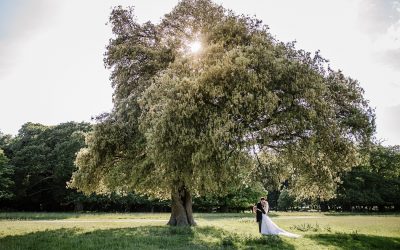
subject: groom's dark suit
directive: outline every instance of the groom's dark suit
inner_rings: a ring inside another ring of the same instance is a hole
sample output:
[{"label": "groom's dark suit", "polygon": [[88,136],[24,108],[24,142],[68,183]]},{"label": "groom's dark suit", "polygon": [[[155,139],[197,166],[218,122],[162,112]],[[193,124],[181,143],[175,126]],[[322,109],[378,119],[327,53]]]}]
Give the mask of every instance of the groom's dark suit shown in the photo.
[{"label": "groom's dark suit", "polygon": [[258,223],[259,227],[259,231],[261,234],[261,226],[262,218],[262,214],[266,214],[265,210],[264,210],[262,205],[261,202],[258,202],[256,206],[257,207],[256,216],[256,220]]}]

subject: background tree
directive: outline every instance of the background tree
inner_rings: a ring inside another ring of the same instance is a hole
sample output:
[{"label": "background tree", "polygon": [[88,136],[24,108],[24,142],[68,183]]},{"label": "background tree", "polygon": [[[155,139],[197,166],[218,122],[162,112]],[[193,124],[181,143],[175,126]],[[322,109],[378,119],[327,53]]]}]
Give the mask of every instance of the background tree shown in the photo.
[{"label": "background tree", "polygon": [[0,201],[8,199],[12,197],[12,185],[14,184],[13,179],[13,170],[12,166],[9,165],[9,159],[4,152],[4,150],[6,147],[10,142],[13,136],[5,134],[0,131]]},{"label": "background tree", "polygon": [[281,210],[286,211],[289,209],[293,208],[295,200],[295,197],[292,196],[287,189],[288,188],[283,188],[281,192],[280,193],[278,200],[278,209]]},{"label": "background tree", "polygon": [[0,149],[0,200],[10,199],[12,196],[12,192],[11,190],[13,183],[12,177],[13,171],[12,167],[8,164],[9,162],[8,158],[5,155],[2,149]]},{"label": "background tree", "polygon": [[6,134],[5,134],[0,131],[0,148],[3,149],[10,143],[12,139],[12,135]]},{"label": "background tree", "polygon": [[214,193],[199,197],[194,198],[193,206],[200,211],[213,212],[211,211],[228,212],[239,212],[247,210],[251,210],[257,200],[258,201],[261,197],[267,196],[268,192],[264,188],[260,182],[254,182],[247,186],[243,186],[232,189],[228,193],[223,195]]},{"label": "background tree", "polygon": [[375,145],[371,150],[368,161],[363,165],[358,166],[352,169],[352,171],[345,173],[342,179],[343,183],[339,186],[336,199],[332,200],[332,205],[341,206],[343,210],[349,211],[353,209],[364,210],[370,210],[377,205],[380,211],[384,211],[386,207],[392,207],[396,210],[400,210],[400,146],[386,147],[379,145]]},{"label": "background tree", "polygon": [[87,196],[80,193],[74,192],[70,192],[66,198],[68,202],[75,204],[75,211],[89,211],[116,212],[165,212],[169,210],[169,201],[154,199],[145,196],[141,196],[133,193],[129,193],[122,195],[114,192],[106,194],[92,194]]},{"label": "background tree", "polygon": [[[80,151],[76,161],[79,170],[74,174],[70,185],[87,193],[96,192],[126,192],[130,190],[159,197],[170,196],[172,201],[169,225],[195,225],[192,213],[192,196],[216,193],[225,194],[234,188],[250,181],[255,170],[262,163],[259,159],[261,155],[273,152],[287,161],[294,191],[303,196],[310,195],[326,199],[331,197],[338,179],[336,174],[357,162],[357,146],[368,141],[374,130],[373,113],[364,99],[358,82],[328,68],[325,60],[317,53],[313,56],[307,52],[295,49],[293,43],[285,44],[273,38],[259,20],[237,15],[207,0],[183,0],[156,25],[149,22],[142,24],[137,23],[132,8],[124,9],[117,7],[111,12],[110,21],[114,35],[105,54],[105,63],[112,71],[111,79],[114,90],[112,112],[100,116],[92,134],[87,139],[88,147]],[[190,53],[190,43],[199,40],[203,47],[198,53]]]},{"label": "background tree", "polygon": [[15,183],[13,190],[14,198],[10,202],[15,208],[30,210],[56,210],[62,208],[64,202],[67,195],[72,190],[67,190],[66,183],[70,178],[75,167],[74,162],[75,156],[77,152],[84,144],[84,133],[89,131],[91,127],[88,123],[75,123],[71,122],[53,126],[45,126],[40,124],[30,123],[24,124],[19,131],[17,136],[10,141],[5,147],[8,153],[12,167],[14,171],[12,178]]}]

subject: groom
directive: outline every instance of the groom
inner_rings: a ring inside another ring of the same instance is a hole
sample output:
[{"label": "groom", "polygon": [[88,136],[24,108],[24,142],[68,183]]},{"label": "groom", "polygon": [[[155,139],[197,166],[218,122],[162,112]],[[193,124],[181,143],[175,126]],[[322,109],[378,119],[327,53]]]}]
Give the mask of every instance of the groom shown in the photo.
[{"label": "groom", "polygon": [[260,200],[261,201],[257,203],[256,208],[256,220],[259,226],[259,231],[261,234],[261,226],[262,218],[262,214],[266,214],[265,210],[263,208],[263,203],[265,202],[265,198],[263,197],[261,197]]}]

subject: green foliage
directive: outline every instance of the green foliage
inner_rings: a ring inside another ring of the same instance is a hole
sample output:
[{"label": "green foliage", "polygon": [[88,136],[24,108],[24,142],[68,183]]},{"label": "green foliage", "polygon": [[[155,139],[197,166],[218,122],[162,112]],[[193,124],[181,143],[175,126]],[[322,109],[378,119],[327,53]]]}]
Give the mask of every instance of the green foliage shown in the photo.
[{"label": "green foliage", "polygon": [[286,211],[294,206],[295,199],[296,198],[292,196],[286,188],[284,188],[280,193],[278,200],[278,209],[281,210]]},{"label": "green foliage", "polygon": [[398,146],[392,147],[386,147],[377,145],[372,148],[370,153],[369,160],[366,165],[359,166],[354,168],[343,176],[343,182],[338,189],[338,197],[330,203],[343,207],[346,211],[350,209],[354,206],[364,206],[372,208],[374,206],[379,206],[381,210],[386,206],[395,206],[396,210],[400,209],[400,150]]},{"label": "green foliage", "polygon": [[193,204],[197,212],[198,211],[206,211],[210,212],[214,210],[219,211],[227,212],[231,212],[236,211],[236,212],[248,210],[253,206],[256,201],[263,197],[267,196],[267,192],[261,184],[256,182],[249,186],[245,186],[231,190],[229,193],[224,195],[216,194],[207,195],[195,198]]},{"label": "green foliage", "polygon": [[11,142],[12,138],[12,136],[8,134],[3,134],[0,130],[0,149],[2,149]]},{"label": "green foliage", "polygon": [[376,145],[372,150],[370,154],[370,158],[369,167],[371,171],[376,173],[385,178],[398,178],[400,175],[400,146],[391,146],[385,147],[381,145]]},{"label": "green foliage", "polygon": [[163,200],[153,199],[143,196],[132,193],[124,194],[118,194],[113,192],[109,194],[98,194],[84,195],[81,193],[74,193],[69,193],[67,197],[65,198],[67,202],[75,204],[75,210],[94,211],[110,212],[111,211],[129,212],[133,211],[137,212],[160,211],[167,211],[169,208],[169,202]]},{"label": "green foliage", "polygon": [[20,208],[36,210],[37,209],[44,209],[48,210],[57,209],[61,207],[68,192],[66,188],[66,183],[70,178],[75,167],[73,163],[77,152],[84,144],[84,134],[90,130],[91,126],[86,123],[75,123],[71,122],[53,126],[45,126],[40,124],[28,123],[24,124],[16,137],[11,140],[4,148],[9,152],[10,162],[14,171],[13,180],[15,183],[13,190],[14,195],[13,204]]},{"label": "green foliage", "polygon": [[268,152],[266,153],[262,153],[257,159],[257,168],[253,178],[260,180],[264,187],[270,190],[276,191],[280,190],[283,182],[287,181],[290,175],[290,164],[283,159],[282,156],[274,152]]},{"label": "green foliage", "polygon": [[3,150],[0,147],[0,200],[8,199],[12,197],[12,192],[11,188],[14,183],[12,179],[13,171],[12,167],[8,164],[9,160],[8,159],[4,154]]},{"label": "green foliage", "polygon": [[[279,174],[283,173],[289,177],[294,192],[299,197],[315,197],[326,199],[332,197],[338,180],[338,172],[348,169],[358,162],[357,147],[367,143],[374,131],[374,116],[357,81],[329,68],[319,53],[312,54],[295,48],[293,43],[284,44],[273,38],[259,20],[245,16],[239,16],[207,0],[183,0],[162,19],[160,24],[137,23],[132,8],[125,9],[118,7],[111,12],[110,22],[115,37],[110,40],[104,59],[106,66],[112,70],[111,80],[114,91],[113,99],[114,107],[111,113],[100,116],[92,134],[87,137],[88,146],[80,151],[76,163],[79,169],[74,173],[70,186],[88,193],[116,191],[125,192],[130,190],[160,197],[169,196],[171,191],[178,187],[197,195],[216,193],[225,194],[236,187],[252,181],[252,174],[263,166],[262,156],[274,155],[275,159],[281,159],[286,167],[275,169]],[[198,39],[203,46],[199,53],[190,53],[188,43]]]}]

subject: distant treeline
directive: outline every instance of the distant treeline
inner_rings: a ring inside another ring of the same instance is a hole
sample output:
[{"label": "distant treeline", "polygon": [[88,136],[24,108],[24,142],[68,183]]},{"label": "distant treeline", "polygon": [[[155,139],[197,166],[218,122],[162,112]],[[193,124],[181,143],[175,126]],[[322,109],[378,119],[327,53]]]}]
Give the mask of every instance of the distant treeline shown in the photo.
[{"label": "distant treeline", "polygon": [[[37,211],[70,211],[75,210],[98,211],[117,211],[126,212],[143,211],[165,212],[170,211],[169,201],[142,196],[134,193],[122,194],[113,193],[109,194],[94,194],[86,196],[72,189],[68,189],[66,184],[70,179],[75,167],[74,163],[76,154],[85,144],[85,134],[91,131],[92,127],[89,123],[80,123],[70,122],[54,126],[46,126],[39,124],[27,123],[22,126],[17,136],[6,135],[0,132],[0,210]],[[268,198],[271,208],[275,210],[304,210],[313,209],[325,211],[329,210],[348,211],[400,211],[400,147],[385,147],[377,145],[371,151],[367,160],[360,166],[356,166],[349,172],[342,174],[342,182],[336,192],[336,198],[326,201],[317,201],[313,200],[295,201],[294,197],[290,195],[290,185],[285,181],[279,190],[269,190]],[[200,212],[210,212],[215,211],[230,212],[249,211],[252,205],[262,196],[266,194],[266,189],[257,182],[249,186],[240,187],[228,194],[216,196],[194,198],[194,210]]]}]

